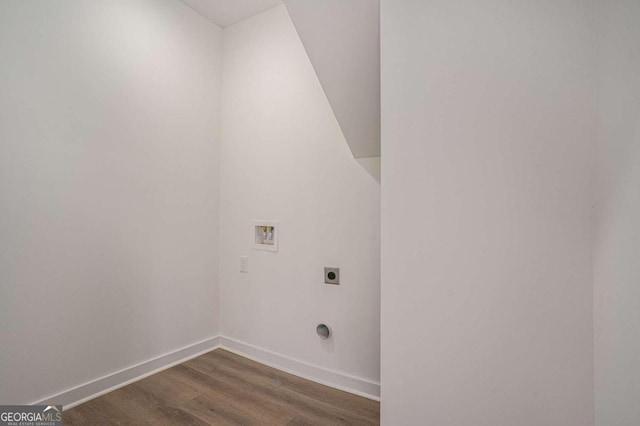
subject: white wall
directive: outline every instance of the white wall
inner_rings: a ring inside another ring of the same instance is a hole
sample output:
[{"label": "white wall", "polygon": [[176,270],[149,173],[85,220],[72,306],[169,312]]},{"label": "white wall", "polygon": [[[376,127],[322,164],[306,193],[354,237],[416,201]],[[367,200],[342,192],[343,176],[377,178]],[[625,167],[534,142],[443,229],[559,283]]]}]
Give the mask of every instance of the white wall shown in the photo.
[{"label": "white wall", "polygon": [[593,424],[592,266],[592,183],[594,119],[593,9],[590,1],[550,0],[532,2],[383,0],[381,6],[382,68],[382,420],[385,425],[492,426],[587,426]]},{"label": "white wall", "polygon": [[[222,144],[220,256],[221,330],[225,336],[308,363],[373,381],[379,379],[379,185],[353,158],[285,8],[281,6],[224,29],[223,112]],[[278,253],[252,250],[253,219],[279,220],[281,230]],[[341,267],[341,285],[337,287],[323,284],[323,266]],[[323,343],[315,333],[315,326],[323,320],[334,327],[334,340]],[[249,256],[249,274],[239,272],[239,256]]]},{"label": "white wall", "polygon": [[0,292],[0,403],[28,403],[217,334],[217,251],[219,178],[218,161],[219,103],[221,30],[180,2],[172,0],[0,1]]},{"label": "white wall", "polygon": [[634,426],[640,424],[640,271],[640,149],[640,3],[636,0],[606,0],[598,3],[598,99],[599,115],[597,161],[597,213],[595,251],[595,346],[596,424],[600,426]]},{"label": "white wall", "polygon": [[286,0],[285,5],[303,44],[352,153],[356,159],[380,157],[380,49],[379,0],[324,0],[320,1],[306,0]]}]

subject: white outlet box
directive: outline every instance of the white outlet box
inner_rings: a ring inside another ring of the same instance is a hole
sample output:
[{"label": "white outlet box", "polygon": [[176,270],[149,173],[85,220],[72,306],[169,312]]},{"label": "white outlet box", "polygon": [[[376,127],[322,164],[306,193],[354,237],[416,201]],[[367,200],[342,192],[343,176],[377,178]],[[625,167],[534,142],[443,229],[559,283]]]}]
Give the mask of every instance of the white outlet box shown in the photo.
[{"label": "white outlet box", "polygon": [[253,227],[253,233],[254,249],[259,250],[273,251],[278,252],[278,245],[279,225],[277,221],[268,220],[255,220]]}]

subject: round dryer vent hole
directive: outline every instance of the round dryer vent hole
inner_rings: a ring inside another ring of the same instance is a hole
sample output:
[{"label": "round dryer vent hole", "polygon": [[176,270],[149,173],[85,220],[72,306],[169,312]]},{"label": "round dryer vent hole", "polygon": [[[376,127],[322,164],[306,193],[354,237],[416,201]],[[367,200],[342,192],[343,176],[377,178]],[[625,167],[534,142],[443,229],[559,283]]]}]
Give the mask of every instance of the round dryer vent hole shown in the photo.
[{"label": "round dryer vent hole", "polygon": [[331,334],[331,330],[329,326],[325,324],[318,324],[316,328],[317,333],[320,338],[325,339],[329,338]]}]

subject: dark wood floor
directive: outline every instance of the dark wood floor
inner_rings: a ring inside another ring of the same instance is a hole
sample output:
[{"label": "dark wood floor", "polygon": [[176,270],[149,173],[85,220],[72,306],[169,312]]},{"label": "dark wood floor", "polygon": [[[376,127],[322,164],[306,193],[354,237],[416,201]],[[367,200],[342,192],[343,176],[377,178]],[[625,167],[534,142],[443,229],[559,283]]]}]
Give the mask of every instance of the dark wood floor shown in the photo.
[{"label": "dark wood floor", "polygon": [[379,425],[379,403],[296,377],[219,349],[164,371],[80,405],[63,413],[64,425],[275,425]]}]

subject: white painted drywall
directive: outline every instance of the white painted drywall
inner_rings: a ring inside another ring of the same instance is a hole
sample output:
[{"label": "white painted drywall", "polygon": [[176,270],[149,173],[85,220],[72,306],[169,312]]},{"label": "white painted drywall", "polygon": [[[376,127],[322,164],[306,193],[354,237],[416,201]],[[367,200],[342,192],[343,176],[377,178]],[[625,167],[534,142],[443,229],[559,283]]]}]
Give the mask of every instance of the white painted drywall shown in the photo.
[{"label": "white painted drywall", "polygon": [[174,0],[61,0],[53,1],[0,1],[0,343],[0,403],[26,404],[218,334],[217,296],[219,160],[218,150],[221,49],[221,30],[184,4]]},{"label": "white painted drywall", "polygon": [[382,421],[384,425],[493,426],[593,426],[592,250],[594,113],[593,5],[590,1],[548,0],[534,2],[381,0],[382,109]]},{"label": "white painted drywall", "polygon": [[381,157],[366,157],[364,158],[358,158],[357,160],[360,165],[379,183],[381,182]]},{"label": "white painted drywall", "polygon": [[380,157],[380,51],[379,0],[286,0],[285,4],[340,125],[354,157],[359,158]]},{"label": "white painted drywall", "polygon": [[[220,255],[221,332],[225,336],[308,363],[373,381],[379,377],[379,184],[353,158],[285,7],[280,6],[224,30],[223,93]],[[253,219],[278,220],[280,227],[278,253],[253,250]],[[323,285],[323,266],[341,267],[341,286]],[[334,339],[321,341],[315,333],[316,324],[324,320],[333,327]],[[249,274],[240,273],[239,256],[249,256]]]},{"label": "white painted drywall", "polygon": [[640,3],[636,0],[607,0],[598,3],[598,104],[599,110],[597,156],[597,214],[594,258],[595,322],[595,369],[596,425],[601,426],[634,426],[640,424],[640,185]]}]

